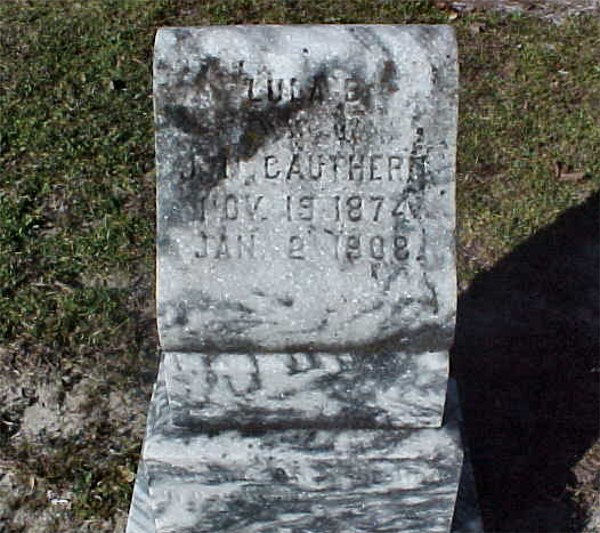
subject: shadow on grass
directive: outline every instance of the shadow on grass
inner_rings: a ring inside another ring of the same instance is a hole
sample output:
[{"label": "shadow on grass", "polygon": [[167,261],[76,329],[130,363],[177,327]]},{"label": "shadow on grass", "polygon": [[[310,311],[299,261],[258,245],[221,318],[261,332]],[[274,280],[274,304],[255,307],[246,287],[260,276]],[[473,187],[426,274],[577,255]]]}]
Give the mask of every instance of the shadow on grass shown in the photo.
[{"label": "shadow on grass", "polygon": [[600,268],[599,195],[595,194],[585,203],[562,214],[558,220],[529,239],[489,271],[478,276],[459,301],[455,344],[452,358],[453,372],[459,383],[464,414],[466,439],[471,448],[474,472],[486,531],[560,532],[580,530],[581,525],[567,488],[574,481],[571,469],[598,436],[600,407],[599,366],[599,278]]}]

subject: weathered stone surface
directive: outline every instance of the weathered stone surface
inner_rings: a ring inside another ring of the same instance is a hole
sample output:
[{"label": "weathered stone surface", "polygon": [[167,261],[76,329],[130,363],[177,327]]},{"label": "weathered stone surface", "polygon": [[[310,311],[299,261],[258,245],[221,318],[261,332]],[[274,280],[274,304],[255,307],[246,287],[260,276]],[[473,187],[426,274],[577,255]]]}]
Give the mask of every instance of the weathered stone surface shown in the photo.
[{"label": "weathered stone surface", "polygon": [[442,429],[386,430],[314,430],[306,429],[244,433],[229,431],[208,435],[173,427],[170,423],[163,373],[161,369],[153,395],[143,453],[143,459],[157,532],[210,531],[283,531],[287,528],[306,528],[312,531],[448,531],[452,517],[462,458],[457,428],[450,422]]},{"label": "weathered stone surface", "polygon": [[428,352],[417,354],[398,352],[385,352],[377,354],[280,353],[256,354],[203,354],[166,352],[163,364],[172,422],[177,426],[207,429],[250,427],[366,427],[370,428],[441,427],[444,405],[448,366],[448,352]]},{"label": "weathered stone surface", "polygon": [[156,533],[154,514],[150,500],[147,476],[144,463],[140,461],[136,477],[129,513],[128,520],[125,533]]},{"label": "weathered stone surface", "polygon": [[457,107],[457,64],[455,38],[450,27],[442,26],[248,26],[161,29],[156,36],[154,71],[158,189],[158,321],[162,348],[168,351],[344,351],[390,343],[394,350],[412,352],[448,350],[453,334],[455,309],[454,222],[454,172]]},{"label": "weathered stone surface", "polygon": [[[156,516],[164,515],[161,529],[157,530],[154,519],[155,513],[152,506],[144,460],[140,461],[131,505],[126,533],[155,533],[159,531],[182,532],[208,531],[207,529],[188,527],[190,523],[196,525],[194,513],[200,512],[197,507],[199,496],[198,489],[188,485],[189,477],[187,473],[179,481],[176,474],[171,478],[161,465],[170,461],[164,458],[158,462],[160,480],[157,485],[164,506],[157,506],[155,501]],[[467,452],[464,457],[457,498],[451,528],[452,533],[482,533],[483,529],[470,460]],[[159,379],[153,397],[147,429],[148,439],[157,434],[170,434],[174,429],[181,436],[181,431],[171,427],[165,412],[167,408],[163,379]],[[455,383],[451,380],[448,392],[448,407],[446,414],[451,426],[461,419]],[[324,521],[311,531],[327,533],[340,530],[335,523]],[[247,531],[274,531],[269,523],[264,524],[259,520],[247,526]],[[447,452],[455,454],[456,437],[452,436]],[[172,513],[187,509],[184,520],[180,521]],[[237,522],[228,527],[224,527],[221,531],[238,531]],[[401,531],[396,526],[405,527],[396,521],[396,525],[386,530]],[[385,500],[381,501],[395,506],[399,503],[388,498],[391,502]],[[214,497],[214,491],[207,491],[207,498]],[[418,531],[418,525],[409,522],[409,526]],[[177,493],[179,485],[183,486],[183,492]],[[255,437],[259,438],[267,433],[257,433]],[[410,505],[414,505],[418,500],[409,500]],[[245,436],[239,435],[238,439],[241,443]],[[359,503],[354,511],[363,509]],[[252,510],[249,502],[247,509],[249,514]],[[377,529],[362,529],[362,531],[377,531]],[[276,459],[271,453],[268,460]],[[239,500],[240,507],[243,508],[243,501]],[[297,434],[310,434],[305,431]],[[240,482],[241,488],[245,480]]]}]

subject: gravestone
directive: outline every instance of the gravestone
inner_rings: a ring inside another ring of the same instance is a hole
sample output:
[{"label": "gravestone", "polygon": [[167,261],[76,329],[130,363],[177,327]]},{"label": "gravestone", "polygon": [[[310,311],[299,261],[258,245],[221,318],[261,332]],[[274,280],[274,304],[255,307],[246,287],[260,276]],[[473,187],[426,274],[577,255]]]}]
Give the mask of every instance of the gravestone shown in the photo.
[{"label": "gravestone", "polygon": [[457,110],[457,61],[454,34],[447,26],[362,26],[252,26],[161,29],[156,36],[154,63],[157,181],[157,289],[159,334],[163,357],[152,401],[128,531],[410,531],[445,531],[450,527],[462,461],[454,393],[447,394],[448,352],[453,336],[456,301],[454,247],[454,175]]}]

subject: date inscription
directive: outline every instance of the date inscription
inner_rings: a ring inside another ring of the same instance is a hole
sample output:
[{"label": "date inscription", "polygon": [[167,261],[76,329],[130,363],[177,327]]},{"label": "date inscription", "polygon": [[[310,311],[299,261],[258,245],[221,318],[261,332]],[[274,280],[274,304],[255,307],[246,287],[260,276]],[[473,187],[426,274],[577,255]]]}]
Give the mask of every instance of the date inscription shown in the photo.
[{"label": "date inscription", "polygon": [[286,194],[275,197],[258,194],[238,194],[218,192],[209,193],[200,199],[199,216],[195,223],[195,260],[207,260],[266,259],[277,256],[299,261],[315,259],[319,257],[352,263],[364,259],[381,262],[405,262],[409,256],[409,239],[401,230],[409,226],[410,208],[403,196],[393,199],[380,194],[357,193],[321,195],[305,194]]},{"label": "date inscription", "polygon": [[[279,253],[284,257],[294,260],[305,260],[323,256],[340,261],[352,262],[362,259],[368,259],[376,261],[406,261],[409,256],[407,236],[401,235],[390,236],[360,232],[343,233],[330,229],[324,229],[319,232],[297,228],[294,234],[285,237],[284,247],[270,243],[269,256]],[[193,255],[198,260],[209,259],[223,260],[240,259],[257,259],[256,243],[261,239],[257,233],[232,234],[225,232],[215,234],[199,231],[196,235],[196,248]],[[269,245],[269,243],[263,243],[263,247]]]},{"label": "date inscription", "polygon": [[389,223],[389,219],[406,218],[410,210],[404,195],[394,199],[378,194],[359,193],[327,195],[300,194],[296,195],[288,194],[275,199],[261,194],[208,193],[198,199],[198,222],[213,222],[225,225],[241,221],[250,223],[266,221],[309,222],[319,221],[330,222],[342,222],[350,224],[364,222]]}]

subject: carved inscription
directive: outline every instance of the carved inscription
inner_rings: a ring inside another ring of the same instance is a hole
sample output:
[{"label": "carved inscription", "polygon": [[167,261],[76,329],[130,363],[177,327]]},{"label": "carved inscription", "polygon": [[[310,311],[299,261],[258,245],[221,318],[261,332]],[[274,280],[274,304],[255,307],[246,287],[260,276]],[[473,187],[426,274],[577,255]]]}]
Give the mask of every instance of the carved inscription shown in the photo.
[{"label": "carved inscription", "polygon": [[275,155],[267,155],[264,159],[264,179],[271,180],[320,180],[337,181],[341,180],[358,181],[379,181],[383,180],[392,181],[400,181],[402,177],[403,166],[406,164],[405,157],[401,155],[370,154],[366,155],[357,153],[351,154],[338,153],[334,154],[293,153],[287,157]]},{"label": "carved inscription", "polygon": [[[282,78],[273,78],[269,76],[263,77],[246,77],[243,84],[244,94],[250,103],[284,103],[297,101],[322,102],[330,98],[347,103],[353,103],[358,101],[368,89],[365,85],[355,78],[314,76],[303,84],[295,77],[286,79]],[[237,67],[243,69],[243,63]]]},{"label": "carved inscription", "polygon": [[[197,247],[194,253],[196,259],[212,259],[225,260],[262,258],[255,251],[265,225],[289,223],[291,232],[286,241],[284,249],[276,250],[276,246],[266,254],[282,253],[290,259],[302,260],[311,258],[311,248],[326,249],[332,259],[350,261],[365,259],[381,261],[404,261],[408,259],[408,237],[402,234],[389,234],[389,227],[406,227],[410,219],[411,205],[405,197],[393,198],[378,193],[320,194],[284,194],[280,196],[266,198],[264,194],[231,193],[209,190],[199,201],[198,217],[195,232]],[[221,228],[215,233],[206,228]],[[242,233],[237,233],[241,228],[246,230]]]},{"label": "carved inscription", "polygon": [[[376,95],[391,89],[380,84],[368,85],[355,78],[315,77],[301,84],[297,78],[274,78],[267,75],[254,77],[240,76],[238,86],[234,88],[247,105],[265,110],[256,121],[261,126],[254,133],[272,138],[278,149],[263,148],[249,158],[223,154],[222,168],[225,179],[203,177],[200,194],[196,194],[193,261],[263,261],[276,258],[297,262],[323,259],[346,263],[369,261],[374,279],[381,264],[404,264],[418,247],[412,222],[418,215],[418,201],[414,201],[424,186],[428,152],[424,148],[422,128],[418,128],[400,143],[394,127],[374,127],[377,108],[367,109],[371,98],[381,103],[383,97]],[[291,104],[302,106],[299,111],[277,127],[276,106]],[[192,150],[186,178],[192,179],[202,164],[202,155],[195,155]],[[323,106],[316,111],[314,105]]]},{"label": "carved inscription", "polygon": [[402,217],[410,211],[410,205],[404,197],[392,199],[381,194],[357,193],[329,195],[295,195],[287,194],[280,197],[280,201],[274,203],[271,197],[268,204],[263,194],[241,194],[215,192],[208,190],[205,196],[201,196],[198,201],[198,222],[213,221],[225,226],[229,223],[242,221],[249,223],[284,219],[289,222],[329,221],[355,223],[366,221],[378,223],[389,223],[389,217]]}]

